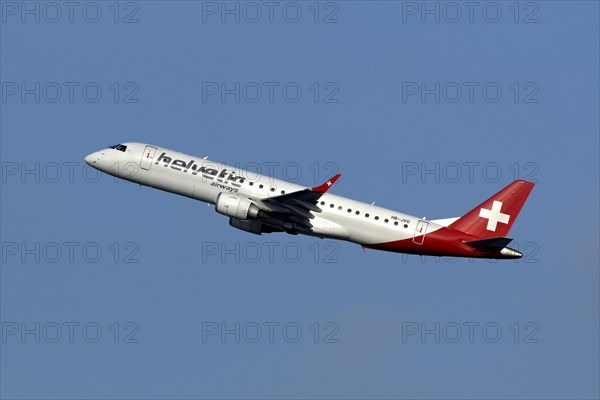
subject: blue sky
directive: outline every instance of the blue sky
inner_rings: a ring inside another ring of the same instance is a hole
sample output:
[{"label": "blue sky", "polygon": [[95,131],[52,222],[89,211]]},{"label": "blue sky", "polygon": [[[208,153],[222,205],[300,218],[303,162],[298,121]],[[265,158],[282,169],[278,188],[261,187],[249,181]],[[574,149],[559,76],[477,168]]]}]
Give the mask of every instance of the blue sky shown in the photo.
[{"label": "blue sky", "polygon": [[[71,10],[59,3],[1,1],[1,211],[2,223],[0,396],[13,398],[599,398],[599,350],[599,6],[591,1],[477,2],[471,10],[461,3],[421,2],[276,2],[271,5],[232,2],[158,1],[76,3]],[[227,220],[202,203],[101,176],[84,166],[83,157],[94,150],[123,141],[147,142],[228,163],[254,166],[311,186],[340,171],[334,192],[430,219],[459,216],[518,177],[538,182],[510,234],[525,257],[518,261],[438,259],[362,250],[355,244],[284,235],[254,236],[227,226]]]}]

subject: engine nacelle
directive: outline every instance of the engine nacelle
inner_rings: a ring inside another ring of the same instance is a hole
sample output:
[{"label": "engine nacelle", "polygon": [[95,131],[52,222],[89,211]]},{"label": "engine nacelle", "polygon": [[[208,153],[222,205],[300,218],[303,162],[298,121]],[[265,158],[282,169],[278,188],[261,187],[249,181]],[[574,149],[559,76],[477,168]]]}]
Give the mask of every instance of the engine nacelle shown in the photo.
[{"label": "engine nacelle", "polygon": [[259,235],[262,234],[264,226],[262,223],[256,220],[242,220],[234,218],[230,218],[229,222],[230,226],[231,226],[244,231]]},{"label": "engine nacelle", "polygon": [[221,192],[217,197],[215,204],[217,212],[227,216],[241,220],[253,219],[257,218],[260,211],[260,209],[253,203],[248,198],[237,195]]}]

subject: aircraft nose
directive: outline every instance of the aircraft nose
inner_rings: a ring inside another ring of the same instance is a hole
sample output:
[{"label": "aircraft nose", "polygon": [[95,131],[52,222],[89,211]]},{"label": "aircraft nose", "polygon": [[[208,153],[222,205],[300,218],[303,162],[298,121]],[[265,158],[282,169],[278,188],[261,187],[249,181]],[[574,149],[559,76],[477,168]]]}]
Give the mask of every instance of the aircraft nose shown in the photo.
[{"label": "aircraft nose", "polygon": [[95,152],[88,155],[84,158],[84,161],[89,165],[95,164],[98,159],[98,152]]}]

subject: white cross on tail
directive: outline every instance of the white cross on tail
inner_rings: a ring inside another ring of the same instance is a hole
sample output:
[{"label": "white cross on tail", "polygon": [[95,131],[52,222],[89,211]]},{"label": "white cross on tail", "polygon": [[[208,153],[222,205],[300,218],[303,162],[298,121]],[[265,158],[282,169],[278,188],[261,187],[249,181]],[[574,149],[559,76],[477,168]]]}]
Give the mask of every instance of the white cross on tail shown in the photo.
[{"label": "white cross on tail", "polygon": [[510,215],[506,214],[500,212],[502,207],[503,203],[499,201],[493,201],[493,204],[491,210],[483,208],[480,209],[480,217],[488,219],[486,230],[495,231],[497,226],[497,222],[508,224],[510,219]]}]

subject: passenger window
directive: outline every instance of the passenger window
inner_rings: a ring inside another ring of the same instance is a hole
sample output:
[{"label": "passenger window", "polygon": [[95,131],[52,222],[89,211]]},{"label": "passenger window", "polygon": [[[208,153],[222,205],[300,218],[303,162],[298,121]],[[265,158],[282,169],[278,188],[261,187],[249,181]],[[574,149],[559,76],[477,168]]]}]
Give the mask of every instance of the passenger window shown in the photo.
[{"label": "passenger window", "polygon": [[334,208],[334,204],[330,204],[330,208]]},{"label": "passenger window", "polygon": [[263,184],[260,184],[259,187],[260,188],[262,189],[264,186]]},{"label": "passenger window", "polygon": [[338,206],[338,210],[342,210],[342,206]]},{"label": "passenger window", "polygon": [[252,186],[253,186],[254,182],[249,182],[249,185]]},{"label": "passenger window", "polygon": [[396,222],[395,220],[394,225],[397,226],[398,224],[397,220]]},{"label": "passenger window", "polygon": [[379,220],[379,217],[377,216],[375,216],[375,220]]},{"label": "passenger window", "polygon": [[387,219],[385,219],[384,222],[387,223],[390,221]]},{"label": "passenger window", "polygon": [[285,192],[283,189],[281,192],[282,195],[286,193]]},{"label": "passenger window", "polygon": [[326,203],[323,201],[321,201],[320,204],[323,205]]},{"label": "passenger window", "polygon": [[366,218],[369,218],[369,214],[367,212],[365,215]]},{"label": "passenger window", "polygon": [[350,209],[348,209],[347,212],[350,213],[353,211]]},{"label": "passenger window", "polygon": [[355,213],[356,215],[360,215],[360,211],[356,211]]}]

